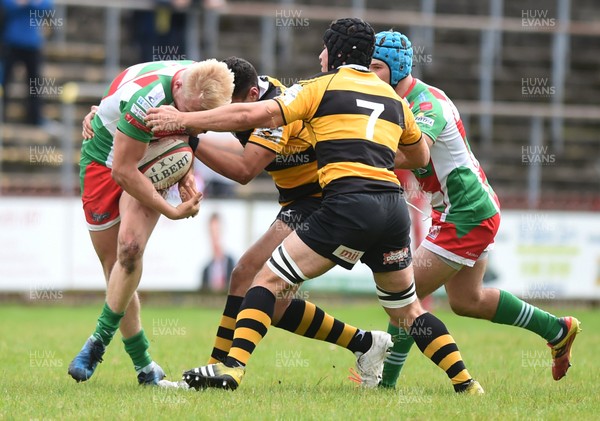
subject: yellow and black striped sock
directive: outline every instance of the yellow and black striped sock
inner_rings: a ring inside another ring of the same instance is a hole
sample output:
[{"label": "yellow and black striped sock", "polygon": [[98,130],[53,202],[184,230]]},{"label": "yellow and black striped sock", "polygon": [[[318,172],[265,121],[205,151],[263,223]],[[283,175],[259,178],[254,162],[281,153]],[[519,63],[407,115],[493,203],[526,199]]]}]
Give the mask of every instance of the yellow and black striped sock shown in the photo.
[{"label": "yellow and black striped sock", "polygon": [[283,315],[279,321],[275,326],[305,337],[324,341],[336,344],[353,352],[367,352],[372,344],[372,336],[370,332],[366,332],[355,327],[338,320],[310,302],[299,299],[293,299]]},{"label": "yellow and black striped sock", "polygon": [[423,354],[444,370],[454,386],[455,390],[459,390],[472,379],[463,361],[457,345],[442,321],[430,313],[425,313],[415,319],[409,330],[410,334]]},{"label": "yellow and black striped sock", "polygon": [[271,324],[271,320],[274,310],[276,298],[272,292],[265,288],[260,286],[251,288],[247,293],[242,303],[236,322],[234,335],[232,345],[225,363],[228,366],[233,367],[241,365],[246,365],[252,353],[259,342],[266,334]]},{"label": "yellow and black striped sock", "polygon": [[211,356],[208,361],[208,364],[212,364],[225,361],[228,353],[231,347],[234,335],[235,325],[237,316],[244,297],[228,295],[223,313],[217,332]]}]

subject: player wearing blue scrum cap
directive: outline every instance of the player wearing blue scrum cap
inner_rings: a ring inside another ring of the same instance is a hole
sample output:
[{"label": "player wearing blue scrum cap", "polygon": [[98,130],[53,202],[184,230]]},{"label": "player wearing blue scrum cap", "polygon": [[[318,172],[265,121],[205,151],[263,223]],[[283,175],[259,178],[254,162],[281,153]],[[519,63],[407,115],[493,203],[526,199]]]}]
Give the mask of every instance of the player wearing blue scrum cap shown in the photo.
[{"label": "player wearing blue scrum cap", "polygon": [[[544,338],[550,347],[553,360],[552,373],[555,380],[563,378],[570,365],[571,345],[580,328],[578,319],[571,317],[558,318],[521,300],[508,292],[492,288],[483,288],[482,281],[487,264],[487,254],[493,243],[500,221],[499,201],[476,158],[471,151],[458,110],[444,92],[411,76],[413,53],[412,44],[405,35],[394,31],[385,31],[377,34],[374,54],[370,69],[393,87],[397,93],[408,101],[417,123],[430,149],[430,160],[427,166],[412,170],[422,189],[431,197],[432,225],[427,236],[415,252],[414,259],[416,291],[419,298],[426,297],[444,284],[452,310],[459,315],[490,320],[495,323],[518,326],[536,333]],[[395,342],[391,355],[386,359],[381,386],[394,387],[413,341],[409,335],[402,335],[403,331],[391,319],[387,332],[401,337]],[[395,163],[397,168],[407,168],[400,150]]]}]

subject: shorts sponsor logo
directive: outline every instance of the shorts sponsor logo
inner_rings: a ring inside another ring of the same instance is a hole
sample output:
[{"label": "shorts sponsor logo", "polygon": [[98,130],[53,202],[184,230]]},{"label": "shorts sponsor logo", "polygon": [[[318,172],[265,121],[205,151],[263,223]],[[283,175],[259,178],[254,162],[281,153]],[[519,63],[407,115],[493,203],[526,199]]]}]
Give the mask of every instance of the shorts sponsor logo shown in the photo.
[{"label": "shorts sponsor logo", "polygon": [[364,251],[359,251],[343,245],[340,245],[333,253],[333,255],[349,263],[353,264],[357,263],[364,253]]},{"label": "shorts sponsor logo", "polygon": [[423,116],[419,116],[415,118],[415,120],[418,124],[419,123],[426,125],[430,127],[433,127],[435,121],[431,118]]},{"label": "shorts sponsor logo", "polygon": [[437,226],[432,226],[430,229],[427,237],[432,239],[435,240],[438,236],[441,230],[441,227],[436,225]]},{"label": "shorts sponsor logo", "polygon": [[402,262],[409,257],[409,248],[405,246],[405,248],[398,250],[388,252],[383,254],[383,264],[396,264]]},{"label": "shorts sponsor logo", "polygon": [[96,223],[100,223],[109,218],[110,214],[109,212],[103,213],[98,213],[90,212],[92,220]]}]

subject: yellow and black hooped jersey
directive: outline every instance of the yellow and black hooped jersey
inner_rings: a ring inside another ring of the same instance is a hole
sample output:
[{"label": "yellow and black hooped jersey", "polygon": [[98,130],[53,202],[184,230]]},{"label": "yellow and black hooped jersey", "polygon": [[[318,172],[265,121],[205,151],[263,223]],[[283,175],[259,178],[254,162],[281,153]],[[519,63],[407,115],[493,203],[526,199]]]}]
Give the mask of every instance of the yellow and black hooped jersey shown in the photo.
[{"label": "yellow and black hooped jersey", "polygon": [[395,155],[400,143],[411,144],[420,140],[421,133],[408,106],[394,91],[390,86],[364,67],[350,65],[341,67],[333,71],[319,74],[311,79],[303,81],[285,90],[276,100],[280,107],[286,123],[302,120],[310,133],[317,157],[319,180],[326,195],[355,192],[399,191],[399,181],[393,172]]},{"label": "yellow and black hooped jersey", "polygon": [[[296,121],[291,124],[273,129],[262,128],[233,133],[245,147],[247,142],[253,143],[266,148],[276,153],[276,157],[265,169],[273,179],[279,192],[279,202],[284,205],[303,197],[321,197],[322,191],[318,180],[316,154],[309,136],[309,132],[302,121]],[[266,76],[259,76],[259,83],[260,95],[259,100],[272,99],[280,95],[286,88],[276,79]]]}]

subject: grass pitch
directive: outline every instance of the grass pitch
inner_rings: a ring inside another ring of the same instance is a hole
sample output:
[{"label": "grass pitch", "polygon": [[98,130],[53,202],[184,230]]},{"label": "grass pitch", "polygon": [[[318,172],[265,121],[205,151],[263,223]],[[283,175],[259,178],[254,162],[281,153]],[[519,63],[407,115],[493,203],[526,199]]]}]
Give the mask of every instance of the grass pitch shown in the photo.
[{"label": "grass pitch", "polygon": [[[362,390],[347,380],[348,370],[355,363],[352,353],[329,344],[302,338],[272,327],[251,360],[244,381],[236,392],[209,390],[200,392],[145,388],[137,385],[135,373],[118,334],[108,349],[93,378],[77,385],[67,374],[67,366],[92,331],[102,306],[74,307],[0,307],[0,420],[79,420],[83,419],[128,420],[192,419],[197,420],[366,420],[399,419],[427,420],[502,419],[579,420],[598,419],[600,408],[598,393],[600,372],[596,354],[600,348],[600,311],[572,309],[548,309],[558,315],[572,314],[582,321],[583,330],[573,348],[573,365],[567,377],[558,382],[552,380],[550,369],[550,352],[541,338],[524,330],[456,316],[442,310],[435,313],[445,322],[458,343],[469,370],[487,391],[485,397],[456,396],[444,373],[413,347],[396,390]],[[213,339],[221,309],[144,307],[143,322],[151,344],[152,357],[165,369],[170,380],[179,379],[182,371],[205,363],[212,347]],[[352,305],[345,307],[324,304],[322,308],[344,321],[366,329],[385,329],[388,321],[379,306]]]}]

